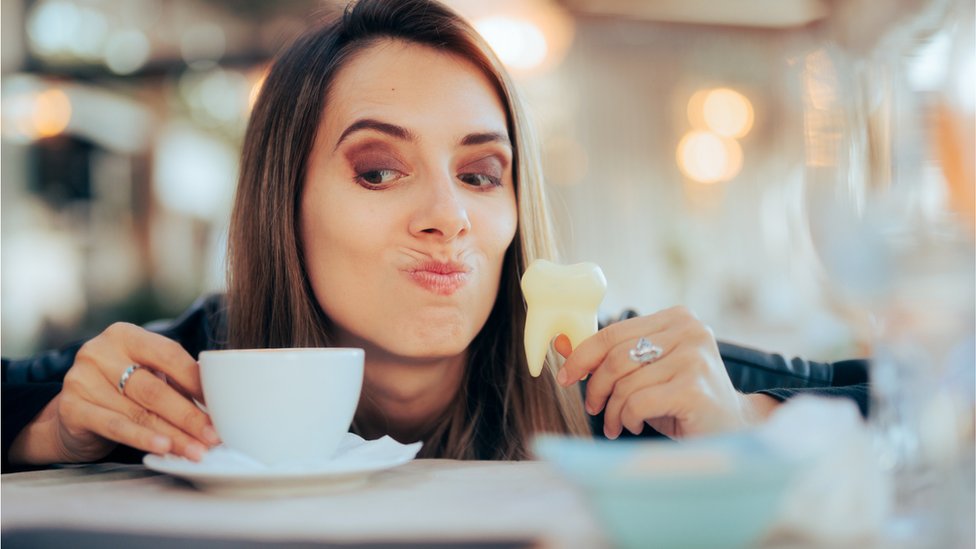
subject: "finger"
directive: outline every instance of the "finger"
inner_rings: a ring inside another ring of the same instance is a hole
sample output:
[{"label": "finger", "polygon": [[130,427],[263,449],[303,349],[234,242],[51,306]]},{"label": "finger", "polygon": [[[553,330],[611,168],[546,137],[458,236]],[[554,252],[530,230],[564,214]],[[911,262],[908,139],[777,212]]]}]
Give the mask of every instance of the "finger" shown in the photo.
[{"label": "finger", "polygon": [[563,386],[568,386],[597,369],[611,349],[624,341],[635,340],[640,337],[651,337],[671,326],[686,324],[695,318],[688,310],[682,307],[676,307],[646,316],[629,319],[613,324],[599,331],[594,335],[580,343],[564,363],[558,378],[566,380]]},{"label": "finger", "polygon": [[171,451],[173,440],[149,428],[139,425],[120,412],[89,403],[79,414],[83,417],[78,418],[82,424],[89,425],[91,431],[104,438],[144,451],[157,454],[165,454]]},{"label": "finger", "polygon": [[111,327],[119,334],[131,361],[163,373],[172,381],[201,402],[203,398],[198,364],[182,346],[173,340],[131,324],[118,324]]},{"label": "finger", "polygon": [[565,358],[569,356],[573,352],[572,344],[568,336],[564,334],[559,334],[555,339],[553,345],[556,351]]},{"label": "finger", "polygon": [[622,429],[626,429],[632,433],[638,434],[642,431],[646,421],[662,418],[669,418],[676,419],[677,411],[673,409],[674,391],[662,385],[656,385],[642,388],[631,393],[621,409],[619,419]]},{"label": "finger", "polygon": [[669,383],[645,386],[625,395],[614,394],[609,400],[604,418],[604,433],[608,438],[615,439],[622,433],[623,428],[627,428],[631,433],[638,434],[642,431],[645,421],[661,418],[677,418],[678,414],[675,406],[678,401],[677,392]]},{"label": "finger", "polygon": [[194,461],[202,460],[207,450],[206,446],[199,441],[191,437],[155,413],[124,397],[119,397],[119,402],[115,405],[119,406],[121,412],[135,423],[154,431],[169,438],[172,442],[169,453],[184,457]]},{"label": "finger", "polygon": [[631,351],[636,345],[637,339],[627,340],[614,347],[606,356],[600,365],[594,372],[586,387],[585,407],[590,414],[597,414],[602,410],[608,398],[615,390],[616,385],[623,379],[628,379],[639,370],[644,374],[640,378],[646,378],[648,373],[653,380],[648,380],[647,383],[659,383],[667,380],[671,369],[663,368],[661,362],[678,344],[678,334],[670,330],[666,330],[653,336],[653,344],[661,348],[662,354],[655,362],[647,364],[635,363],[630,356]]},{"label": "finger", "polygon": [[218,445],[219,440],[208,416],[189,400],[164,381],[144,369],[134,371],[125,387],[125,396],[141,406],[139,407],[157,415],[176,428],[188,434],[206,446]]},{"label": "finger", "polygon": [[[631,395],[650,387],[666,386],[677,374],[678,369],[677,361],[662,359],[660,361],[641,368],[618,381],[613,392],[609,395],[605,405],[604,414],[604,433],[613,433],[615,437],[622,431],[623,425],[622,417],[623,409]],[[652,418],[656,416],[648,416]]]},{"label": "finger", "polygon": [[[176,427],[154,412],[144,407],[132,399],[104,385],[100,385],[97,389],[89,393],[90,404],[99,407],[104,407],[124,415],[136,424],[154,431],[170,440],[171,444],[167,452],[185,457],[194,461],[200,461],[211,444],[202,442],[192,437],[185,432]],[[164,383],[154,375],[141,369],[136,371],[140,373],[140,378],[152,380],[157,383]],[[126,393],[130,392],[131,384],[126,384]],[[135,374],[129,379],[135,379]]]}]

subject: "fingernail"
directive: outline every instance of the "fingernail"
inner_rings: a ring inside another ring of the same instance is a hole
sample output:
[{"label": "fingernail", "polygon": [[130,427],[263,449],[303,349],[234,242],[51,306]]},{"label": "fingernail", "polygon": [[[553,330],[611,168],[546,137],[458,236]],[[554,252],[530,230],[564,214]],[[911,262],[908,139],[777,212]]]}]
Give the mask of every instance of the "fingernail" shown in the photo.
[{"label": "fingernail", "polygon": [[170,447],[170,440],[168,437],[161,435],[155,435],[150,442],[150,445],[152,453],[163,454],[169,451]]},{"label": "fingernail", "polygon": [[612,440],[616,438],[612,433],[610,429],[606,426],[604,426],[604,433],[605,437]]},{"label": "fingernail", "polygon": [[212,446],[220,444],[220,439],[216,431],[210,426],[203,427],[202,434],[205,442],[209,443]]},{"label": "fingernail", "polygon": [[206,449],[201,445],[197,443],[191,443],[186,446],[185,451],[185,455],[194,461],[201,461],[206,453]]},{"label": "fingernail", "polygon": [[565,386],[568,381],[568,375],[564,368],[560,368],[557,374],[557,382],[561,385]]},{"label": "fingernail", "polygon": [[584,406],[587,413],[591,415],[596,415],[596,413],[594,407],[588,402],[586,402]]}]

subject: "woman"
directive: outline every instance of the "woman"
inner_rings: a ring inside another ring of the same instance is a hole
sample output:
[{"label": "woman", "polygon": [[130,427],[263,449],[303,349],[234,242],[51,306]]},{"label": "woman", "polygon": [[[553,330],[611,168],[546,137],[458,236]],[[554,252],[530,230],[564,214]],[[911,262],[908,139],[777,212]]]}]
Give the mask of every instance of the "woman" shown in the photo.
[{"label": "woman", "polygon": [[[727,346],[724,358],[711,332],[683,308],[615,322],[572,350],[560,339],[556,348],[569,358],[555,376],[529,377],[522,342],[526,309],[518,284],[529,261],[554,254],[536,146],[517,96],[499,61],[469,24],[436,2],[361,0],[337,20],[309,31],[276,60],[252,113],[243,148],[242,166],[230,231],[228,295],[198,304],[185,318],[159,332],[119,323],[80,347],[31,361],[4,364],[4,465],[37,465],[105,459],[119,445],[145,452],[172,453],[196,460],[219,441],[208,418],[189,399],[203,399],[195,356],[202,349],[325,346],[354,346],[366,349],[365,389],[352,428],[367,439],[387,434],[402,441],[424,440],[423,456],[468,459],[523,459],[532,435],[543,431],[588,436],[593,428],[611,438],[644,431],[645,422],[670,437],[724,431],[759,421],[789,392],[744,394],[734,389],[727,368],[750,352]],[[641,337],[654,342],[661,352],[654,363],[629,358]],[[582,400],[575,380],[591,373]],[[759,354],[759,361],[773,364],[782,359]],[[863,399],[863,385],[846,391]],[[54,381],[45,386],[17,381]]]}]

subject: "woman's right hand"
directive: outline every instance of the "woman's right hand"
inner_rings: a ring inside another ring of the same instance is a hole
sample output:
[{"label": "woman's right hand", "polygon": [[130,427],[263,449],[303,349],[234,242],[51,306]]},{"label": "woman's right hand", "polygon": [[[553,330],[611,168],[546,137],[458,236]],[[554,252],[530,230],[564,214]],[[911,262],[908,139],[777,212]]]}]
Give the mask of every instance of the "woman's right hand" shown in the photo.
[{"label": "woman's right hand", "polygon": [[[18,436],[11,448],[9,458],[12,463],[39,464],[94,461],[106,457],[118,443],[156,454],[175,454],[199,462],[207,448],[220,443],[209,417],[190,400],[203,401],[198,364],[176,341],[131,324],[116,323],[83,345],[77,353],[74,363],[65,375],[62,390]],[[125,384],[123,395],[118,388],[119,380],[125,371],[133,364],[138,365]]]}]

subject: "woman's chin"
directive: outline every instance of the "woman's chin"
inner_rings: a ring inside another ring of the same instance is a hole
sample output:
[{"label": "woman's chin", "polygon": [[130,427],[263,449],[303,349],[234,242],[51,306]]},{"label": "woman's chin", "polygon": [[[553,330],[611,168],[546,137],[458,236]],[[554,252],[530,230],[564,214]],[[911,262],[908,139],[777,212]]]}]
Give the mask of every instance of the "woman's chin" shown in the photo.
[{"label": "woman's chin", "polygon": [[390,352],[399,356],[405,359],[421,362],[432,361],[452,358],[461,355],[466,351],[469,341],[449,340],[451,341],[417,339],[406,345],[399,345],[395,348],[389,349]]},{"label": "woman's chin", "polygon": [[[421,361],[440,360],[463,355],[485,321],[481,316],[459,308],[442,308],[423,309],[405,314],[392,314],[385,318],[372,317],[369,322],[358,322],[353,329],[344,330],[339,326],[337,343],[344,346],[363,347],[367,350],[366,360],[398,360]],[[487,311],[482,314],[487,319]]]},{"label": "woman's chin", "polygon": [[396,337],[388,343],[387,349],[406,358],[415,359],[440,359],[454,357],[464,353],[476,334],[473,324],[468,318],[458,314],[431,316],[411,323],[411,327],[398,333]]}]

